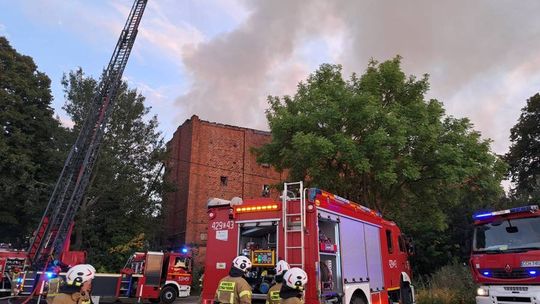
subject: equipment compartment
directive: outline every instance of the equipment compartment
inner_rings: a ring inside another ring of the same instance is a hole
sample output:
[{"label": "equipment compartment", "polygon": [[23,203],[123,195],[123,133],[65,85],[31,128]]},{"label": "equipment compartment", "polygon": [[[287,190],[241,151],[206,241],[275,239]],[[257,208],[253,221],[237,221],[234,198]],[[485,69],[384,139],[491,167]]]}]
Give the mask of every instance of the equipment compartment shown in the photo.
[{"label": "equipment compartment", "polygon": [[273,269],[277,261],[277,221],[263,221],[259,222],[239,223],[240,236],[239,243],[239,254],[249,257],[253,265],[251,271],[246,274],[246,279],[252,287],[254,299],[260,299],[265,298],[269,288],[273,279]]},{"label": "equipment compartment", "polygon": [[318,224],[319,232],[319,257],[320,261],[319,265],[320,273],[320,288],[322,295],[326,296],[333,295],[340,293],[342,289],[341,282],[341,270],[339,250],[339,223],[337,217],[319,216]]}]

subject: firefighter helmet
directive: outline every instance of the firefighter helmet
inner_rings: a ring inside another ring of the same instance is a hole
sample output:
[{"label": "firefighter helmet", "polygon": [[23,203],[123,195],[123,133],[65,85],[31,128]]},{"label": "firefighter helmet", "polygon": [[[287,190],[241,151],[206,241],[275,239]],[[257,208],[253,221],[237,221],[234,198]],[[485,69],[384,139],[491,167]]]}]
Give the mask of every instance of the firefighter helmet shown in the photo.
[{"label": "firefighter helmet", "polygon": [[244,272],[245,272],[252,267],[252,263],[251,262],[246,256],[240,255],[241,256],[237,256],[233,261],[233,267],[234,267]]},{"label": "firefighter helmet", "polygon": [[286,272],[284,276],[284,282],[285,280],[287,286],[291,288],[299,290],[303,290],[304,286],[307,282],[307,276],[306,272],[299,268],[295,267],[293,267]]},{"label": "firefighter helmet", "polygon": [[87,264],[80,264],[74,266],[70,268],[66,274],[66,281],[68,285],[80,286],[84,283],[94,278],[96,272],[95,268],[91,265]]},{"label": "firefighter helmet", "polygon": [[290,265],[285,261],[283,260],[279,260],[275,267],[276,276],[277,275],[282,275],[287,271],[290,269]]}]

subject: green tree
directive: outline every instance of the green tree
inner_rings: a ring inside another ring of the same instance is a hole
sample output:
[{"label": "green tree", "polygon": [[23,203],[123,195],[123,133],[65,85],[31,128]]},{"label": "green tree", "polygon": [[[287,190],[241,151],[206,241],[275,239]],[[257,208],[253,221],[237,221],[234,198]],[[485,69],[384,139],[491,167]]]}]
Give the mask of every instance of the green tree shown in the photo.
[{"label": "green tree", "polygon": [[511,143],[510,150],[505,156],[509,166],[509,174],[514,185],[512,192],[513,198],[521,203],[537,203],[540,199],[540,94],[537,93],[527,100],[527,105],[521,111],[520,117],[516,125],[512,128],[510,137]]},{"label": "green tree", "polygon": [[[97,163],[94,169],[90,184],[77,217],[74,247],[88,250],[90,262],[103,269],[115,270],[122,266],[126,257],[134,251],[146,248],[152,240],[155,229],[159,226],[161,174],[161,165],[164,155],[164,144],[160,133],[157,129],[158,125],[156,116],[146,119],[150,109],[144,105],[145,98],[134,89],[129,89],[125,81],[119,88],[118,95],[101,147]],[[93,95],[97,88],[98,82],[90,77],[85,76],[82,70],[78,69],[64,76],[63,80],[66,102],[64,108],[74,121],[74,133],[78,131],[90,107]]]},{"label": "green tree", "polygon": [[[305,81],[300,83],[295,96],[269,97],[267,116],[272,135],[272,142],[257,150],[258,161],[272,164],[279,170],[288,169],[290,180],[305,180],[308,185],[323,188],[380,211],[387,217],[395,220],[404,230],[415,238],[419,250],[417,266],[421,272],[426,273],[447,263],[449,255],[459,254],[460,248],[465,245],[460,231],[454,231],[453,220],[472,214],[473,209],[488,205],[503,193],[500,184],[505,168],[503,162],[490,151],[490,142],[483,139],[468,120],[446,116],[442,103],[434,99],[426,100],[425,95],[429,88],[428,75],[419,78],[404,75],[400,66],[400,56],[382,63],[371,61],[365,73],[359,77],[355,73],[347,80],[343,79],[341,66],[324,64]],[[458,224],[469,228],[470,216]],[[454,214],[458,209],[466,209],[466,213]]]},{"label": "green tree", "polygon": [[69,145],[66,141],[66,130],[61,127],[58,120],[53,117],[54,113],[51,107],[52,96],[50,89],[50,79],[43,73],[38,70],[36,65],[31,57],[19,54],[16,50],[12,48],[6,38],[0,36],[0,126],[2,126],[0,140],[0,242],[12,242],[17,247],[22,247],[25,240],[37,226],[62,165],[64,157]]}]

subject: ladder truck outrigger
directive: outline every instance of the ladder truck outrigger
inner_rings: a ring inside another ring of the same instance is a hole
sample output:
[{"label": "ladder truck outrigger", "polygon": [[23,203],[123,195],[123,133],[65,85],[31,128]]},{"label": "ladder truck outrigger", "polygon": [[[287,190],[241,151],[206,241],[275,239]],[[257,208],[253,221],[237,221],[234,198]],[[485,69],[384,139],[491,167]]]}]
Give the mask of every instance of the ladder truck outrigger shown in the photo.
[{"label": "ladder truck outrigger", "polygon": [[[135,0],[107,67],[104,71],[97,91],[93,98],[90,109],[77,138],[68,155],[47,206],[25,256],[25,271],[13,281],[10,276],[8,283],[17,285],[13,292],[20,296],[30,297],[35,296],[41,297],[46,291],[47,279],[53,274],[47,270],[56,265],[73,265],[86,262],[86,252],[69,250],[71,233],[74,225],[74,219],[89,184],[93,169],[95,165],[108,121],[111,115],[122,80],[122,76],[137,35],[140,22],[148,0]],[[179,296],[189,296],[191,279],[191,255],[186,252],[150,252],[134,253],[120,274],[97,274],[94,282],[93,295],[111,297],[116,299],[129,298],[145,299],[167,303],[171,303]],[[6,260],[13,254],[19,260],[22,255],[9,252],[5,254]],[[182,263],[184,267],[177,267],[178,263]]]},{"label": "ladder truck outrigger", "polygon": [[334,303],[349,304],[396,303],[409,304],[414,303],[414,290],[411,279],[411,269],[408,258],[412,251],[410,239],[403,235],[395,223],[384,219],[378,212],[334,194],[315,188],[304,189],[302,182],[284,184],[281,201],[265,198],[243,200],[239,198],[228,200],[214,198],[208,201],[208,235],[202,295],[202,304],[212,304],[219,280],[227,275],[234,257],[241,254],[248,256],[253,266],[245,278],[252,287],[254,300],[264,300],[273,279],[273,268],[279,259],[284,259],[293,267],[301,267],[308,275],[308,282],[305,291],[305,303]]}]

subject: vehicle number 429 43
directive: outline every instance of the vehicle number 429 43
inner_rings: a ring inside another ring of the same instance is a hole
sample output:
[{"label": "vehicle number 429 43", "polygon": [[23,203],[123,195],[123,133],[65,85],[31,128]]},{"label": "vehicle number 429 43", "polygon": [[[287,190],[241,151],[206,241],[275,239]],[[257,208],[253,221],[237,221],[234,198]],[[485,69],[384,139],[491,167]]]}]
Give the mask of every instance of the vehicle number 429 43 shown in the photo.
[{"label": "vehicle number 429 43", "polygon": [[213,230],[234,229],[234,221],[215,221],[217,222],[213,222],[211,227],[212,227]]}]

